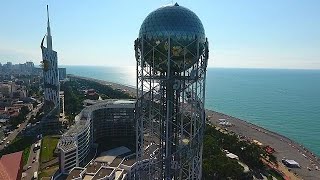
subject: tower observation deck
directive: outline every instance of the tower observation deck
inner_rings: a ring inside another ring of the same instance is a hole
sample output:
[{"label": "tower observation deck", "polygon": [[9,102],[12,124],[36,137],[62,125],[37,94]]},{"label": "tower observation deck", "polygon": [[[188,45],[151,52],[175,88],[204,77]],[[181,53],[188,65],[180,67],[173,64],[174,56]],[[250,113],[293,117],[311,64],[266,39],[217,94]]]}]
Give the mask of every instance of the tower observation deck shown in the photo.
[{"label": "tower observation deck", "polygon": [[[203,136],[205,124],[205,111],[204,106],[206,71],[208,59],[208,43],[203,25],[197,15],[187,8],[180,6],[177,4],[162,7],[152,12],[146,17],[141,26],[138,38],[135,41],[135,52],[137,71],[137,76],[136,131],[136,158],[139,163],[139,167],[136,175],[137,179],[201,179],[202,167],[202,162]],[[149,156],[149,162],[144,164],[146,156]],[[151,146],[157,148],[153,148],[153,152],[148,152]]]}]

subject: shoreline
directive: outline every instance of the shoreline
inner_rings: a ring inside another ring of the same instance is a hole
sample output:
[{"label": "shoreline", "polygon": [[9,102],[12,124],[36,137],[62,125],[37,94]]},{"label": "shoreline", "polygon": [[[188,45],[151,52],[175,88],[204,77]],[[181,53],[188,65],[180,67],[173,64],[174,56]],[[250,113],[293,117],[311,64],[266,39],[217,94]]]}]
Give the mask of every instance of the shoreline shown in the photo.
[{"label": "shoreline", "polygon": [[[227,128],[229,132],[233,132],[243,138],[251,141],[256,140],[260,142],[264,145],[268,145],[275,149],[274,155],[276,156],[280,166],[282,164],[281,159],[284,158],[291,159],[296,161],[300,164],[301,168],[292,168],[291,172],[298,175],[297,179],[318,179],[320,176],[320,171],[315,169],[317,165],[320,169],[320,158],[315,154],[311,151],[300,144],[278,133],[271,131],[259,126],[238,118],[234,117],[218,112],[210,110],[206,110],[206,116],[209,117],[209,121],[214,125],[223,128]],[[232,126],[224,127],[219,124],[219,119],[225,119],[232,124]],[[311,168],[311,172],[306,168]]]},{"label": "shoreline", "polygon": [[[315,154],[311,151],[300,144],[281,134],[271,131],[259,126],[238,118],[218,112],[212,110],[206,109],[206,116],[209,120],[211,124],[222,128],[226,128],[230,131],[248,140],[256,140],[260,142],[264,145],[268,145],[275,149],[275,153],[273,153],[277,158],[280,166],[282,158],[292,159],[296,161],[300,164],[301,168],[292,168],[291,170],[292,174],[298,175],[298,177],[292,177],[292,179],[316,179],[320,177],[320,170],[316,170],[316,167],[320,168],[320,158]],[[97,79],[68,74],[69,77],[79,78],[96,82],[101,84],[108,85],[115,89],[120,89],[125,90],[129,94],[135,98],[136,93],[136,89],[130,86]],[[219,124],[219,119],[225,119],[230,122],[233,126],[224,127]],[[311,167],[311,171],[307,169]]]},{"label": "shoreline", "polygon": [[307,151],[312,156],[317,159],[315,159],[315,160],[320,162],[320,156],[312,152],[312,151],[305,147],[301,144],[283,135],[276,132],[272,131],[260,126],[247,121],[236,117],[232,116],[219,112],[212,110],[206,109],[206,112],[210,112],[213,113],[221,115],[219,116],[224,116],[237,121],[241,121],[247,124],[248,127],[254,128],[259,131],[265,133],[269,133],[270,136],[274,136],[275,138],[279,138],[283,139],[281,141],[287,140],[285,141],[292,144],[294,144],[293,143],[299,146],[296,147],[300,147]]}]

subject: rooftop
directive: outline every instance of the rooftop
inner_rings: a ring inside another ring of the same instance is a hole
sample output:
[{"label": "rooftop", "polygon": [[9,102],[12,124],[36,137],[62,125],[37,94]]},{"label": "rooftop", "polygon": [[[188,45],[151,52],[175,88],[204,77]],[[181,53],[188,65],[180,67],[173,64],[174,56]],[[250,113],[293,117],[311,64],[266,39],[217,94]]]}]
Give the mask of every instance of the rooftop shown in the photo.
[{"label": "rooftop", "polygon": [[101,167],[105,165],[105,163],[94,161],[95,162],[91,162],[86,168],[87,168],[86,173],[90,174],[94,174],[98,172]]},{"label": "rooftop", "polygon": [[113,162],[109,165],[112,167],[118,167],[121,162],[122,162],[123,158],[119,157],[117,157],[117,158],[113,160]]},{"label": "rooftop", "polygon": [[[125,162],[123,163],[128,166],[132,166],[135,162],[135,154],[131,154],[133,153],[127,147],[121,146],[122,147],[115,148],[105,152],[101,153],[99,157],[94,160],[93,160],[84,168],[77,167],[77,168],[72,169],[72,170],[69,174],[67,180],[71,180],[78,177],[83,178],[81,179],[88,180],[93,180],[102,179],[105,177],[109,177],[113,172],[116,177],[120,177],[123,173],[127,172],[123,169],[119,168],[118,167],[121,162]],[[101,160],[105,160],[102,163]],[[82,177],[80,177],[80,176],[82,172]]]},{"label": "rooftop", "polygon": [[96,159],[96,161],[103,162],[108,162],[106,163],[111,164],[117,157],[118,156],[122,155],[123,154],[131,152],[131,150],[124,146],[120,146],[122,147],[118,147],[105,152],[102,152]]},{"label": "rooftop", "polygon": [[115,169],[110,167],[102,167],[96,174],[93,178],[92,180],[96,180],[101,179],[105,177],[109,177]]},{"label": "rooftop", "polygon": [[20,152],[17,152],[5,155],[1,157],[0,162],[0,179],[6,179],[10,180],[10,179],[14,180],[19,178],[22,169],[21,165],[22,161],[22,151],[18,151]]},{"label": "rooftop", "polygon": [[92,180],[93,176],[94,175],[90,175],[86,174],[83,179],[84,180]]},{"label": "rooftop", "polygon": [[77,168],[72,169],[69,174],[69,175],[66,180],[71,180],[77,178],[81,178],[81,175],[80,175],[83,170],[84,172],[84,169],[83,168],[75,167]]}]

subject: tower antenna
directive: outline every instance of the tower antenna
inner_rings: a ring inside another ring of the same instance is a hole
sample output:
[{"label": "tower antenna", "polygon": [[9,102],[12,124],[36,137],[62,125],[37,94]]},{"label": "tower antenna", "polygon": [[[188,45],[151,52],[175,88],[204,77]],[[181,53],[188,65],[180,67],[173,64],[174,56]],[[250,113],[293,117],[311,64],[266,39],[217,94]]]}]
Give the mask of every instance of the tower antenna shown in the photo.
[{"label": "tower antenna", "polygon": [[47,48],[52,49],[52,39],[50,26],[49,13],[48,4],[47,7]]},{"label": "tower antenna", "polygon": [[49,18],[49,13],[48,4],[47,7],[47,17],[48,21],[47,19],[48,25],[49,27],[49,21],[50,23]]}]

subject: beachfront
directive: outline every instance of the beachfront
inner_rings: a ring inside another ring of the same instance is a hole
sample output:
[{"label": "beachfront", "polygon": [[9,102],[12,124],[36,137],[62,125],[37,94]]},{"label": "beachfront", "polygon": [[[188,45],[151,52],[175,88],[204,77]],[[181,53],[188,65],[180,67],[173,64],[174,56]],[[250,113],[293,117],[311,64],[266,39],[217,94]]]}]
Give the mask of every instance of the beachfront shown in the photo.
[{"label": "beachfront", "polygon": [[[264,145],[268,145],[272,147],[275,151],[274,155],[276,156],[279,163],[283,171],[288,173],[288,171],[284,171],[289,168],[284,167],[281,161],[282,158],[294,160],[300,164],[301,168],[291,168],[292,175],[296,174],[296,179],[305,179],[315,180],[320,179],[320,171],[315,169],[316,167],[320,168],[320,159],[315,155],[307,149],[301,145],[293,141],[288,138],[276,133],[267,130],[263,128],[242,120],[237,118],[213,111],[207,110],[206,114],[211,124],[219,127],[226,128],[229,132],[233,132],[238,135],[246,139],[251,141],[256,140]],[[222,127],[219,123],[219,119],[224,119],[232,124],[227,127]],[[311,169],[309,171],[308,167]]]},{"label": "beachfront", "polygon": [[[295,142],[283,136],[247,122],[224,114],[208,110],[207,110],[206,114],[208,118],[210,123],[213,125],[222,127],[222,125],[219,125],[219,119],[225,119],[233,125],[226,127],[230,133],[232,132],[249,140],[256,140],[260,142],[264,145],[268,145],[275,149],[275,153],[274,154],[279,162],[280,168],[283,173],[284,171],[286,175],[292,179],[308,179],[312,180],[319,179],[320,175],[320,171],[315,169],[316,167],[320,168],[319,158],[317,157],[311,152],[302,146]],[[126,92],[135,97],[136,92],[135,88],[115,83],[89,78],[74,76],[70,77],[75,77],[93,81],[106,85],[108,85],[115,89],[118,89]],[[295,160],[300,164],[301,168],[291,169],[291,172],[288,171],[288,168],[284,167],[281,161],[282,158],[291,159]],[[309,171],[308,167],[311,169]]]}]

